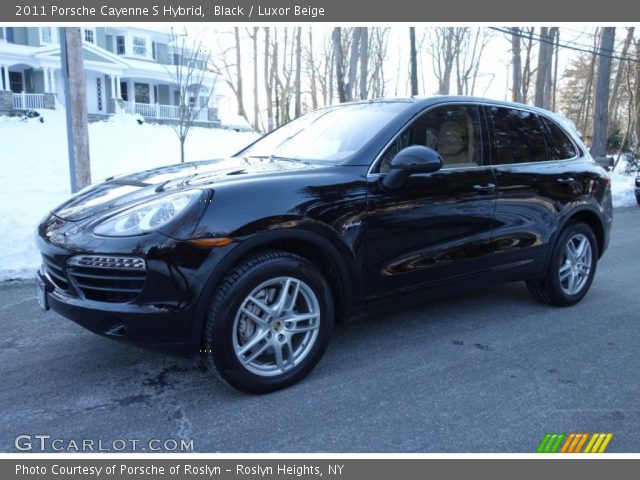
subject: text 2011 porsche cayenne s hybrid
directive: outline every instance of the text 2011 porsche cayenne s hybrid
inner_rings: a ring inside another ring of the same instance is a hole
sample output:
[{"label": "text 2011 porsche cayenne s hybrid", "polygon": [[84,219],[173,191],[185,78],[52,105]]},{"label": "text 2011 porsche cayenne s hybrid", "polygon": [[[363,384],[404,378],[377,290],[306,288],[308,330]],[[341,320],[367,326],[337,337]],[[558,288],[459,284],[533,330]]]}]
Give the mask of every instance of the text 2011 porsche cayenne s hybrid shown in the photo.
[{"label": "text 2011 porsche cayenne s hybrid", "polygon": [[609,175],[593,161],[576,132],[553,113],[521,105],[466,97],[434,98],[360,102],[321,109],[300,117],[227,159],[181,164],[108,179],[83,190],[50,213],[38,227],[36,240],[43,257],[36,283],[41,304],[101,335],[179,354],[202,354],[212,370],[236,388],[249,392],[267,392],[293,384],[309,373],[325,351],[335,322],[427,299],[438,293],[508,281],[525,281],[536,300],[563,307],[578,302],[590,288],[599,259],[607,247],[612,217]]}]

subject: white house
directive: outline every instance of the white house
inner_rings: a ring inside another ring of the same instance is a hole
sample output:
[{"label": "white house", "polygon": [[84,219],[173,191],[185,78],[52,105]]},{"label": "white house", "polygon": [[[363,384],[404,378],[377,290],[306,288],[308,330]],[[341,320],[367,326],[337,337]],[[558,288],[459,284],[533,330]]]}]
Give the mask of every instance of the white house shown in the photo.
[{"label": "white house", "polygon": [[[87,86],[88,110],[91,120],[115,113],[119,107],[130,113],[137,113],[148,119],[167,122],[180,117],[180,97],[176,83],[176,65],[184,65],[187,60],[171,32],[141,28],[119,27],[82,27],[83,55]],[[0,27],[0,113],[38,108],[55,108],[56,100],[63,102],[59,29],[55,27]],[[218,126],[217,103],[223,94],[223,83],[214,72],[206,71],[202,87],[189,89],[189,102],[198,104],[197,122]],[[195,69],[207,68],[201,56],[195,56]]]}]

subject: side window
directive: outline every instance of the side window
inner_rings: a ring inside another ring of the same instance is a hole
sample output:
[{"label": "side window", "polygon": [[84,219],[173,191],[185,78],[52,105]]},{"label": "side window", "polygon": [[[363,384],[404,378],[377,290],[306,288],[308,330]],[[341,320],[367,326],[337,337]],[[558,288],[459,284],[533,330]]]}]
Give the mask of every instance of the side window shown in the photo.
[{"label": "side window", "polygon": [[490,106],[486,109],[494,128],[495,152],[491,162],[496,165],[537,162],[548,160],[545,135],[542,125],[537,115],[531,112],[510,108]]},{"label": "side window", "polygon": [[377,171],[386,174],[390,168],[391,161],[396,154],[405,147],[413,145],[423,145],[435,149],[443,158],[445,167],[460,167],[477,166],[482,164],[482,139],[478,106],[473,105],[448,105],[434,108],[421,115],[405,130],[396,138],[394,142],[383,154]]},{"label": "side window", "polygon": [[542,116],[540,118],[545,127],[546,128],[549,140],[549,154],[550,160],[563,160],[575,157],[577,153],[575,146],[561,128],[552,121]]}]

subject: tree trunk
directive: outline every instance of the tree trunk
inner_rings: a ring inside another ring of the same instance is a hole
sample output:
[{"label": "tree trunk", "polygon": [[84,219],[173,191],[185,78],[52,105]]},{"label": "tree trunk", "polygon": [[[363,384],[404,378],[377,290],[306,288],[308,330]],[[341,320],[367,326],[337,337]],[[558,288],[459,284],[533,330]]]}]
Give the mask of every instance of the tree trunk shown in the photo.
[{"label": "tree trunk", "polygon": [[522,103],[528,103],[529,91],[533,72],[531,70],[531,58],[533,46],[533,35],[535,32],[535,27],[530,27],[527,32],[528,38],[526,44],[526,51],[525,62],[523,70],[522,81]]},{"label": "tree trunk", "polygon": [[311,93],[312,107],[314,110],[318,108],[317,78],[316,71],[316,66],[314,61],[313,46],[313,29],[311,26],[308,31],[309,35],[308,39],[309,43],[308,58],[308,66],[310,73]]},{"label": "tree trunk", "polygon": [[547,75],[551,68],[551,58],[550,53],[551,49],[550,40],[550,36],[548,27],[541,27],[538,59],[536,79],[534,102],[535,106],[544,107],[546,97],[545,92],[545,88],[547,81]]},{"label": "tree trunk", "polygon": [[347,101],[344,82],[344,68],[342,46],[342,38],[341,27],[334,27],[332,34],[332,38],[334,55],[335,65],[335,74],[337,82],[338,97],[341,104]]},{"label": "tree trunk", "polygon": [[360,99],[363,100],[367,98],[367,80],[368,74],[369,50],[369,42],[368,27],[361,27],[360,46]]},{"label": "tree trunk", "polygon": [[595,157],[601,157],[606,154],[608,131],[608,108],[609,92],[611,76],[611,53],[614,49],[615,35],[615,27],[605,27],[602,29],[600,42],[595,96],[593,142],[591,148],[591,154]]},{"label": "tree trunk", "polygon": [[360,45],[361,31],[361,27],[353,27],[352,40],[350,51],[348,76],[347,91],[347,97],[348,101],[354,100],[355,96],[354,94],[355,90],[356,79]]},{"label": "tree trunk", "polygon": [[522,69],[521,46],[520,28],[514,26],[512,29],[511,41],[512,49],[512,100],[515,102],[522,102]]},{"label": "tree trunk", "polygon": [[551,103],[551,110],[555,111],[556,107],[556,100],[557,88],[558,76],[559,54],[559,46],[560,34],[559,27],[556,31],[554,39],[554,64],[552,84]]},{"label": "tree trunk", "polygon": [[558,27],[553,27],[549,29],[548,36],[547,53],[544,82],[543,102],[542,107],[546,109],[549,109],[551,105],[552,77],[553,69],[553,55],[555,40],[558,31]]},{"label": "tree trunk", "polygon": [[234,30],[235,35],[236,51],[236,58],[237,80],[236,88],[237,96],[238,110],[238,114],[246,119],[247,118],[243,102],[243,86],[241,64],[242,66],[241,51],[241,44],[240,40],[239,27],[235,27]]},{"label": "tree trunk", "polygon": [[609,125],[612,125],[616,121],[619,102],[619,92],[624,72],[628,62],[622,59],[627,58],[628,51],[634,35],[635,27],[627,27],[627,35],[625,39],[620,57],[622,58],[618,60],[618,65],[609,103]]},{"label": "tree trunk", "polygon": [[259,132],[259,108],[257,91],[258,89],[258,35],[259,27],[253,27],[252,44],[253,42],[253,79],[254,91],[253,98],[254,120],[254,130]]},{"label": "tree trunk", "polygon": [[415,32],[415,27],[410,27],[410,67],[411,89],[411,95],[414,96],[418,95],[418,79],[417,54]]},{"label": "tree trunk", "polygon": [[299,117],[302,113],[301,100],[301,74],[302,56],[301,37],[302,27],[297,27],[296,38],[295,68],[296,70],[294,83],[295,95],[295,105],[294,110],[295,118]]},{"label": "tree trunk", "polygon": [[[640,156],[640,62],[636,62],[635,67],[635,87],[634,98],[635,122],[634,120],[635,128],[635,154]],[[640,41],[636,41],[636,58],[640,58]]]},{"label": "tree trunk", "polygon": [[270,61],[269,49],[270,43],[270,31],[269,27],[265,27],[264,30],[265,35],[264,44],[264,84],[267,107],[267,132],[274,130],[273,105],[273,71],[269,69]]}]

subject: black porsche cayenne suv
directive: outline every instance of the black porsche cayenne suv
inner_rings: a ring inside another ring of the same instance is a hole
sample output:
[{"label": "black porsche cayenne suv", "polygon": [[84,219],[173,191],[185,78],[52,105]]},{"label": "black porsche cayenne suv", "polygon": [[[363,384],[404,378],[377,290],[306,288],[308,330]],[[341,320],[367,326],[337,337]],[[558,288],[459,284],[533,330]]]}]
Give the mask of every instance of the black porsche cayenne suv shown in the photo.
[{"label": "black porsche cayenne suv", "polygon": [[524,280],[536,300],[563,307],[578,302],[590,288],[599,259],[607,247],[612,217],[609,175],[592,160],[576,132],[563,120],[549,112],[521,105],[467,97],[437,97],[362,102],[325,108],[306,114],[255,142],[231,158],[175,165],[109,179],[83,190],[50,213],[38,226],[36,239],[43,261],[36,280],[39,303],[101,335],[175,353],[202,355],[213,371],[239,390],[261,393],[289,386],[308,374],[326,349],[334,323],[473,286]]}]

